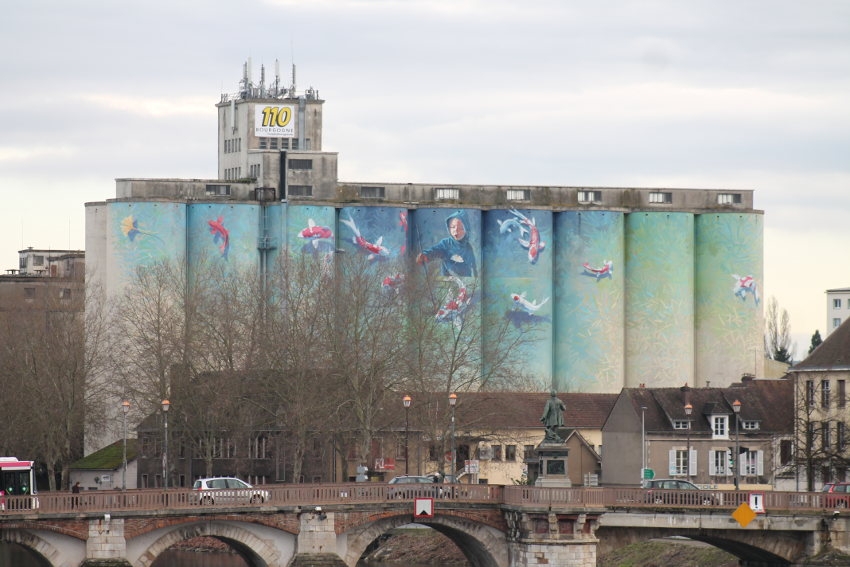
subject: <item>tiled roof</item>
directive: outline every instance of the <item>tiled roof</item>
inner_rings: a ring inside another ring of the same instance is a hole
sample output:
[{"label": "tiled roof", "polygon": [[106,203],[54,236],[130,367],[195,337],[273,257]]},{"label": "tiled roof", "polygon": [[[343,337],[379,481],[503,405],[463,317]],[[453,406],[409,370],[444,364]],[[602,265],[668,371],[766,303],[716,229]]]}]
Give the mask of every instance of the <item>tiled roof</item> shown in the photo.
[{"label": "tiled roof", "polygon": [[807,358],[791,368],[791,371],[830,370],[850,370],[850,317],[837,328],[830,333],[821,345],[816,348]]},{"label": "tiled roof", "polygon": [[[550,394],[546,393],[512,392],[460,392],[455,410],[457,426],[478,429],[544,429],[540,419]],[[568,393],[558,393],[558,398],[565,404],[564,419],[565,427],[584,429],[601,429],[616,401],[619,394]],[[428,393],[426,394],[411,394],[413,401],[410,415],[412,427],[414,424],[414,415],[419,416],[423,407],[433,408],[443,395]],[[401,412],[399,416],[404,419],[403,409],[400,394],[398,408]],[[439,402],[440,407],[447,408],[447,399]]]},{"label": "tiled roof", "polygon": [[793,432],[794,407],[793,400],[793,381],[785,379],[773,380],[746,380],[726,388],[636,388],[626,389],[622,392],[630,398],[635,414],[641,416],[641,407],[646,407],[645,426],[647,431],[672,431],[672,421],[687,420],[684,407],[689,402],[692,406],[692,433],[711,432],[711,423],[703,417],[713,413],[733,415],[733,402],[737,400],[741,402],[740,418],[744,421],[759,421],[759,432]]}]

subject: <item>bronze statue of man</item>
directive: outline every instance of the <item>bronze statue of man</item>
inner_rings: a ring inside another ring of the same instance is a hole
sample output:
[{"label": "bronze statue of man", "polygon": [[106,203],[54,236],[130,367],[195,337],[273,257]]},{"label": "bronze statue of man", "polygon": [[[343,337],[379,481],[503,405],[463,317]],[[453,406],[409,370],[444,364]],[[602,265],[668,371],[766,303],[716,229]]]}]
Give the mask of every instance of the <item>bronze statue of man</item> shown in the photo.
[{"label": "bronze statue of man", "polygon": [[544,408],[543,414],[540,420],[544,425],[546,431],[545,440],[550,441],[563,442],[556,430],[564,425],[563,414],[566,408],[563,402],[557,398],[556,392],[552,390]]}]

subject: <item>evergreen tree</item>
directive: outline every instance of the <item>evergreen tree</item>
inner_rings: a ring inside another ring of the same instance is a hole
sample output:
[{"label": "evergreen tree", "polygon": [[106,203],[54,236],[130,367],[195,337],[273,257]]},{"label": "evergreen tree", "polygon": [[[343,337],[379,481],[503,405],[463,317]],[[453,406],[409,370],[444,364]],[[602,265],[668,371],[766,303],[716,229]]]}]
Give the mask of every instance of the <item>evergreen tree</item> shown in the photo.
[{"label": "evergreen tree", "polygon": [[820,334],[817,329],[812,336],[811,341],[810,347],[807,354],[811,354],[823,341]]}]

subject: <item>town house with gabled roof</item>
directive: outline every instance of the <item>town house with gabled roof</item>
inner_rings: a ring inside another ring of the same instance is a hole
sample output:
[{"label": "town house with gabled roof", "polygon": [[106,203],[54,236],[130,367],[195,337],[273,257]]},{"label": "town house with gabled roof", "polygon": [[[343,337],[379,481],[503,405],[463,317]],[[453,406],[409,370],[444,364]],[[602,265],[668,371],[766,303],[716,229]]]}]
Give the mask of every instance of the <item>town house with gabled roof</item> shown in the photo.
[{"label": "town house with gabled roof", "polygon": [[847,430],[850,423],[847,386],[850,376],[850,318],[837,328],[805,359],[791,368],[787,377],[795,384],[795,467],[793,472],[794,482],[799,490],[819,490],[825,483],[846,481],[850,455]]},{"label": "town house with gabled roof", "polygon": [[648,478],[675,478],[688,480],[700,486],[715,488],[735,488],[736,475],[740,488],[794,490],[789,481],[789,472],[793,467],[792,451],[794,430],[792,381],[786,379],[768,380],[745,376],[742,381],[726,388],[627,388],[621,392],[602,430],[602,484],[607,485],[637,485]]}]

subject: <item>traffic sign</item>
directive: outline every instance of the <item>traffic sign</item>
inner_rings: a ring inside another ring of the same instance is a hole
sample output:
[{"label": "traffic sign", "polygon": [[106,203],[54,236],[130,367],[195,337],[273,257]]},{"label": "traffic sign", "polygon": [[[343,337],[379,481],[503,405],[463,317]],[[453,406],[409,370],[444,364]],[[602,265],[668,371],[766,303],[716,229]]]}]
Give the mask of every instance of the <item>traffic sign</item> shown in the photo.
[{"label": "traffic sign", "polygon": [[654,479],[654,470],[652,469],[647,468],[643,469],[643,479],[645,480],[649,480]]}]

